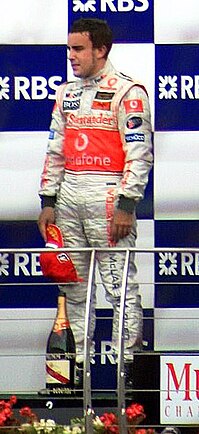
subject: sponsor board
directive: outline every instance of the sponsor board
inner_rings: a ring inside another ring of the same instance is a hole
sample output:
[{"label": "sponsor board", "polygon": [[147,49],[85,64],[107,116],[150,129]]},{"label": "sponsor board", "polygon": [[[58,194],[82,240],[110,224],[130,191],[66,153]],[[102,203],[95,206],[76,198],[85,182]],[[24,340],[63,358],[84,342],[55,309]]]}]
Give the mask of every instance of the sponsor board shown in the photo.
[{"label": "sponsor board", "polygon": [[[155,45],[155,76],[156,86],[155,109],[155,127],[156,131],[184,130],[189,131],[195,131],[199,129],[199,122],[197,114],[199,107],[199,76],[198,72],[199,50],[199,46],[195,44],[191,45]],[[186,57],[186,63],[183,62]]]},{"label": "sponsor board", "polygon": [[[114,35],[114,41],[117,42],[124,40],[131,42],[153,42],[154,38],[153,29],[153,0],[69,0],[69,29],[72,22],[80,18],[90,18],[97,15],[97,17],[105,20],[111,24]],[[125,27],[123,24],[125,19]]]},{"label": "sponsor board", "polygon": [[[199,225],[198,221],[190,220],[172,220],[170,221],[155,221],[155,247],[161,247],[172,248],[172,251],[164,252],[160,252],[155,255],[155,307],[158,308],[191,308],[198,307],[198,286],[199,264],[199,253],[197,252],[199,240],[198,234],[199,232]],[[173,251],[174,247],[186,249],[183,252]],[[192,251],[196,247],[196,252]],[[188,246],[190,247],[191,251],[189,251]]]},{"label": "sponsor board", "polygon": [[198,424],[199,412],[198,414],[199,402],[199,357],[196,355],[173,355],[169,356],[161,356],[161,375],[160,410],[160,414],[161,424],[174,424],[178,425],[185,424],[187,425]]},{"label": "sponsor board", "polygon": [[41,46],[33,45],[9,45],[1,47],[1,61],[0,84],[0,105],[2,115],[0,121],[0,129],[3,131],[41,131],[49,129],[51,111],[55,100],[55,93],[58,86],[62,82],[66,80],[66,51],[65,46],[55,46],[45,45]]}]

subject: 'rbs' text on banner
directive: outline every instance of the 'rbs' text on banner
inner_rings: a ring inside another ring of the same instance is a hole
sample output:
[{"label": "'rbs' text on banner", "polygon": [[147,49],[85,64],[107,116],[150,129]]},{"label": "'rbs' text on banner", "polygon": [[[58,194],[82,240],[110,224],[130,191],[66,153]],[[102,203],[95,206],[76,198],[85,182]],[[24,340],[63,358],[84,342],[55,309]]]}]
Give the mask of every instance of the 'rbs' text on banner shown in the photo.
[{"label": "'rbs' text on banner", "polygon": [[81,18],[93,18],[95,17],[106,20],[112,27],[114,38],[114,42],[153,42],[154,37],[153,34],[153,0],[69,0],[69,24],[75,20]]},{"label": "'rbs' text on banner", "polygon": [[55,98],[55,92],[58,85],[66,79],[66,51],[65,46],[50,46],[44,45],[40,46],[19,45],[3,46],[1,50],[0,94],[0,106],[1,110],[0,131],[44,131],[49,129],[50,117]]}]

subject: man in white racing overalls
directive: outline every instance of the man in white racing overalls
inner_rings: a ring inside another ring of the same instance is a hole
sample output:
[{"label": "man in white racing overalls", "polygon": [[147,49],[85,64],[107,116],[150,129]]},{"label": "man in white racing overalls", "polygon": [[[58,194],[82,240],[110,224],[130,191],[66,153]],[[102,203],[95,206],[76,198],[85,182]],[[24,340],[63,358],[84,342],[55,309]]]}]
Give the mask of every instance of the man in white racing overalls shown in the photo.
[{"label": "man in white racing overalls", "polygon": [[[56,97],[56,102],[52,115],[48,145],[39,194],[41,198],[42,208],[38,223],[42,236],[46,240],[46,224],[55,222],[62,231],[65,247],[71,248],[94,247],[134,247],[136,239],[136,205],[143,197],[152,163],[152,151],[150,110],[147,92],[141,84],[115,70],[108,57],[112,44],[112,33],[106,22],[98,19],[81,19],[74,22],[68,37],[69,58],[76,80],[59,85]],[[65,287],[69,317],[75,338],[77,353],[77,365],[83,363],[85,307],[90,254],[81,251],[70,255],[79,275],[83,281],[74,285]],[[125,363],[131,365],[134,352],[141,349],[143,336],[143,320],[141,302],[135,277],[136,271],[133,254],[131,252],[125,308]],[[112,337],[112,348],[117,354],[119,309],[124,257],[122,252],[98,252],[97,257],[100,276],[105,289],[106,299],[111,303],[114,313]],[[92,337],[95,329],[95,299],[93,299],[93,311],[91,329]]]}]

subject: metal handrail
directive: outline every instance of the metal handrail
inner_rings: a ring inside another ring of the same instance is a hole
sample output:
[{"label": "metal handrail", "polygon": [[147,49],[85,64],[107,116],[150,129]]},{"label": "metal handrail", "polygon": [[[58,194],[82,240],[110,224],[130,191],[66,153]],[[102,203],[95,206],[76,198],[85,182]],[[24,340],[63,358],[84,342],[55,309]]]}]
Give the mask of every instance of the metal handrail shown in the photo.
[{"label": "metal handrail", "polygon": [[[64,251],[69,252],[90,252],[94,251],[99,252],[125,252],[127,251],[137,253],[160,253],[158,252],[185,253],[189,252],[192,253],[199,253],[199,248],[193,247],[188,247],[184,248],[180,247],[157,247],[149,248],[127,247],[110,247],[104,248],[96,247],[92,247],[70,248],[63,247],[59,248],[53,249],[54,252],[58,251],[62,252]],[[48,248],[0,248],[0,253],[33,253],[52,252],[52,248]]]}]

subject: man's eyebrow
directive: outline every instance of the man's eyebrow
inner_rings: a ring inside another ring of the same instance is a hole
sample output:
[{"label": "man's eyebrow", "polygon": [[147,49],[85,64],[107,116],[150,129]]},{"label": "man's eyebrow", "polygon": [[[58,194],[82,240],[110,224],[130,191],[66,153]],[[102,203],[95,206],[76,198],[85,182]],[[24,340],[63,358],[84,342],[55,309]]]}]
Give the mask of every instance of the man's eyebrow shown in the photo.
[{"label": "man's eyebrow", "polygon": [[70,50],[71,48],[76,49],[82,49],[83,47],[83,45],[73,45],[69,46],[68,43],[66,46],[67,50]]}]

